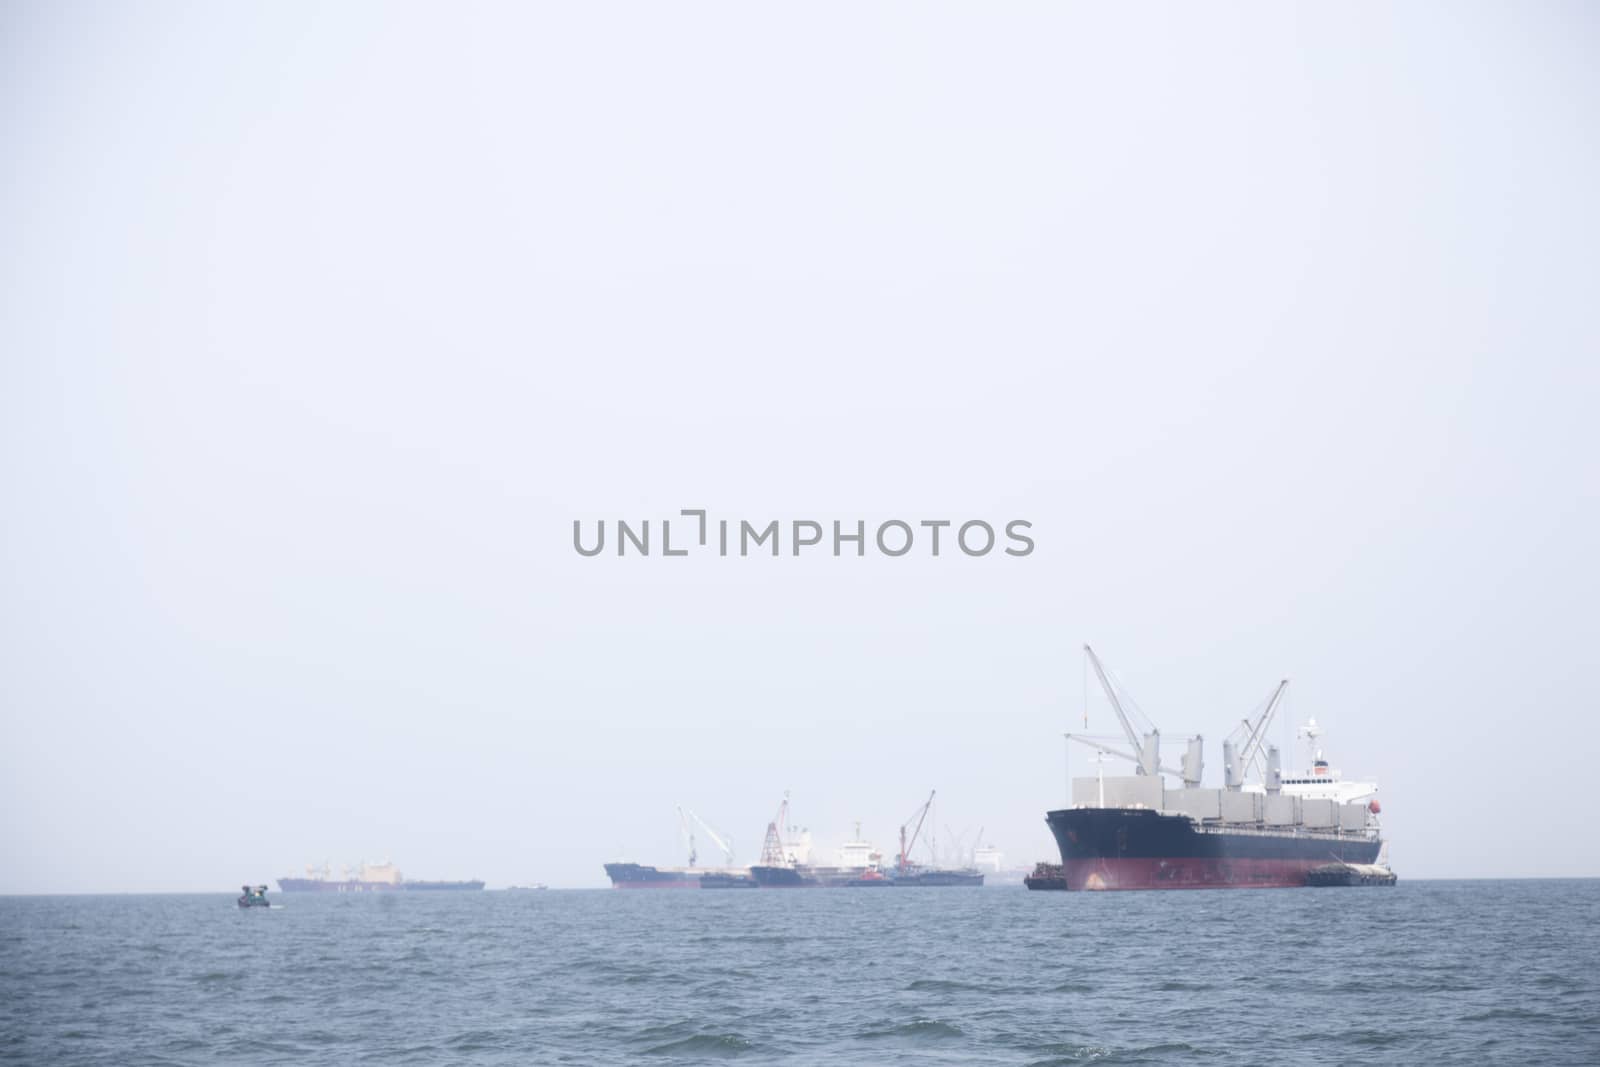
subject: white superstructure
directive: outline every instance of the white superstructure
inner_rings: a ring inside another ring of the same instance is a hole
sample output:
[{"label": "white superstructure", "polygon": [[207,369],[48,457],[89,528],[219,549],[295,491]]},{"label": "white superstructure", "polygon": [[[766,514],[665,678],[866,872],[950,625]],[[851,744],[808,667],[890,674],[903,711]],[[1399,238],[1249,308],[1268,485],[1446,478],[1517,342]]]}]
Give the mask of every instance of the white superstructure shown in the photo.
[{"label": "white superstructure", "polygon": [[877,868],[881,860],[881,856],[871,843],[862,839],[859,820],[855,825],[855,838],[844,843],[838,850],[838,867],[847,870],[864,870]]},{"label": "white superstructure", "polygon": [[991,845],[979,847],[973,851],[973,866],[978,869],[997,874],[1003,870],[1004,853],[998,848]]},{"label": "white superstructure", "polygon": [[[1294,777],[1279,777],[1278,782],[1284,794],[1308,798],[1327,798],[1342,804],[1350,803],[1376,796],[1378,784],[1372,781],[1345,780],[1340,770],[1330,766],[1320,742],[1323,732],[1314,717],[1297,730],[1297,737],[1306,745],[1306,768]],[[1267,782],[1245,784],[1245,791],[1267,792]]]}]

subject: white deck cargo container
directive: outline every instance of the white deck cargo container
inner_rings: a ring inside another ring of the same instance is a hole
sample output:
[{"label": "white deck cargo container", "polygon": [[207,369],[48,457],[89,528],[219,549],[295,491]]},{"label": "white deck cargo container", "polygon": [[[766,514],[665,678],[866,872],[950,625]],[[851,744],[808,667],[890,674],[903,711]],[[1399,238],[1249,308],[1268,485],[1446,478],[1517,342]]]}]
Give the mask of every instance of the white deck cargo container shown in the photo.
[{"label": "white deck cargo container", "polygon": [[1133,776],[1106,776],[1103,780],[1103,805],[1101,801],[1102,779],[1095,777],[1073,779],[1072,797],[1074,806],[1121,808],[1141,807],[1159,811],[1162,807],[1163,783],[1158,776],[1137,775]]},{"label": "white deck cargo container", "polygon": [[1286,794],[1266,795],[1264,799],[1264,822],[1271,826],[1292,826],[1299,822],[1299,810],[1300,798]]},{"label": "white deck cargo container", "polygon": [[1258,793],[1225,791],[1221,795],[1221,817],[1225,823],[1255,823],[1261,821],[1263,795]]},{"label": "white deck cargo container", "polygon": [[1339,815],[1335,800],[1322,798],[1303,798],[1301,803],[1302,823],[1308,828],[1320,828],[1325,829],[1337,827]]},{"label": "white deck cargo container", "polygon": [[1197,819],[1219,820],[1222,816],[1221,801],[1222,790],[1214,789],[1184,789],[1168,790],[1165,795],[1165,811],[1185,814]]}]

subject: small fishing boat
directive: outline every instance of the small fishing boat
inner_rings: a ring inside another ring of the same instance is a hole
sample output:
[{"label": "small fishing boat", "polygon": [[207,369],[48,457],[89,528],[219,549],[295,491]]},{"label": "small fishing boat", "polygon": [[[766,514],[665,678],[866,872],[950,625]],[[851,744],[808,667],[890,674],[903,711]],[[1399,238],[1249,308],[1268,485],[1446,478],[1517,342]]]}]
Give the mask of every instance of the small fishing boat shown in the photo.
[{"label": "small fishing boat", "polygon": [[264,885],[254,886],[242,885],[243,894],[237,900],[238,908],[251,908],[256,907],[269,908],[270,904],[266,898],[268,887]]}]

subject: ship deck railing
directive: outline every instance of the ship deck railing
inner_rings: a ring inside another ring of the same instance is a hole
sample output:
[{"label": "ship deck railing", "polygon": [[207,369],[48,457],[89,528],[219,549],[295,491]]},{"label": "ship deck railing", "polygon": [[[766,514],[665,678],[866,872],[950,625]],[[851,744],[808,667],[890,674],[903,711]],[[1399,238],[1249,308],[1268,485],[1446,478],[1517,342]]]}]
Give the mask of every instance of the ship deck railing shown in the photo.
[{"label": "ship deck railing", "polygon": [[1248,823],[1227,823],[1219,821],[1204,821],[1190,817],[1198,833],[1221,833],[1279,837],[1350,839],[1375,839],[1378,835],[1378,829],[1370,827],[1359,830],[1348,831],[1335,827],[1311,827],[1298,824],[1290,826],[1270,827]]},{"label": "ship deck railing", "polygon": [[[1345,839],[1377,839],[1381,833],[1381,825],[1371,824],[1359,830],[1346,831],[1338,827],[1313,827],[1300,824],[1269,826],[1257,822],[1241,823],[1230,823],[1217,819],[1203,819],[1182,811],[1172,811],[1135,804],[1125,810],[1149,811],[1159,815],[1187,817],[1198,832],[1213,833],[1233,833],[1280,837],[1311,837]],[[1124,810],[1093,804],[1072,804],[1061,810]]]}]

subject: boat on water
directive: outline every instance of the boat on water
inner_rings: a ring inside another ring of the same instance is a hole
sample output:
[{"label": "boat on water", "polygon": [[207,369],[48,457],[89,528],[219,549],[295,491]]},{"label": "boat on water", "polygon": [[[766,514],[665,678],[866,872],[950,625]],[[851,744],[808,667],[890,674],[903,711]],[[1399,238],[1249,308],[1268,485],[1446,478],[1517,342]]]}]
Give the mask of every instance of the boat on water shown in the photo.
[{"label": "boat on water", "polygon": [[885,869],[882,855],[862,839],[858,822],[855,839],[842,846],[837,866],[812,866],[807,860],[810,848],[810,833],[804,831],[799,848],[795,844],[792,827],[787,841],[781,828],[786,822],[788,799],[780,806],[778,817],[769,825],[761,864],[750,868],[751,875],[762,888],[840,888],[982,886],[985,875],[974,867],[951,868],[919,863],[911,858],[937,793],[931,791],[928,799],[899,827],[900,851],[893,866]]},{"label": "boat on water", "polygon": [[360,893],[406,891],[467,891],[482,890],[486,884],[481,880],[442,881],[436,880],[406,880],[398,868],[388,861],[376,864],[363,862],[357,867],[344,869],[340,878],[333,878],[327,864],[320,867],[307,866],[305,877],[285,877],[277,879],[280,891],[287,892]]},{"label": "boat on water", "polygon": [[906,887],[979,887],[984,886],[986,875],[975,868],[926,868],[915,866],[909,866],[895,872],[890,879],[890,885]]},{"label": "boat on water", "polygon": [[[605,864],[605,871],[615,889],[713,889],[874,888],[900,886],[981,886],[985,875],[975,867],[944,867],[912,861],[912,852],[933,803],[933,793],[900,830],[900,855],[892,866],[885,866],[882,853],[862,837],[860,823],[856,824],[854,837],[839,847],[835,863],[813,863],[813,841],[810,829],[790,823],[788,794],[767,829],[760,862],[750,867],[736,867],[731,840],[687,809],[679,807],[680,827],[689,853],[687,866],[659,867],[624,860]],[[696,827],[714,840],[724,854],[725,865],[709,868],[697,865]]]},{"label": "boat on water", "polygon": [[[1124,731],[1131,754],[1082,735],[1066,735],[1098,751],[1098,775],[1071,780],[1072,805],[1045,814],[1060,854],[1061,864],[1041,864],[1024,882],[1031,889],[1097,890],[1296,887],[1308,885],[1314,869],[1374,864],[1383,845],[1376,782],[1345,779],[1327,760],[1321,742],[1323,731],[1314,718],[1298,730],[1308,752],[1305,771],[1285,777],[1278,748],[1266,742],[1267,730],[1288,686],[1281,681],[1258,714],[1223,743],[1224,787],[1202,788],[1202,738],[1191,739],[1180,769],[1161,766],[1158,730],[1136,731],[1129,706],[1090,647],[1084,650]],[[1137,774],[1107,777],[1103,766],[1107,754],[1133,761]]]},{"label": "boat on water", "polygon": [[[604,869],[614,889],[731,889],[756,887],[749,868],[737,866],[734,861],[734,848],[731,837],[715,829],[692,810],[679,805],[677,809],[680,830],[687,853],[687,865],[662,867],[627,861],[605,863]],[[714,842],[725,858],[723,866],[705,867],[698,864],[697,828]]]},{"label": "boat on water", "polygon": [[836,863],[815,865],[812,861],[813,843],[811,831],[790,822],[789,799],[786,793],[776,815],[767,828],[760,862],[749,869],[750,876],[759,887],[765,889],[802,888],[833,888],[849,886],[887,886],[888,882],[880,868],[881,856],[870,843],[862,840],[858,822],[853,840],[846,842],[839,850]]},{"label": "boat on water", "polygon": [[687,889],[756,887],[747,868],[706,868],[694,866],[665,867],[621,861],[604,864],[604,869],[614,888],[621,889]]},{"label": "boat on water", "polygon": [[242,886],[242,894],[236,901],[238,907],[242,909],[249,908],[267,908],[271,906],[265,896],[269,888],[265,885],[253,886],[247,884]]}]

